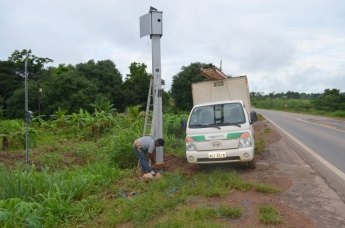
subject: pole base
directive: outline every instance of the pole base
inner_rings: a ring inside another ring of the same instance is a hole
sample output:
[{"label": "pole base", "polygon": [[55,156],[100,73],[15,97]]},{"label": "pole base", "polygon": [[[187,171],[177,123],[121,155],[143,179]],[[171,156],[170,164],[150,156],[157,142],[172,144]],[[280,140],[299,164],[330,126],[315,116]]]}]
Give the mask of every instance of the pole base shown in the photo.
[{"label": "pole base", "polygon": [[153,168],[160,169],[165,168],[165,164],[163,163],[156,163],[152,165]]}]

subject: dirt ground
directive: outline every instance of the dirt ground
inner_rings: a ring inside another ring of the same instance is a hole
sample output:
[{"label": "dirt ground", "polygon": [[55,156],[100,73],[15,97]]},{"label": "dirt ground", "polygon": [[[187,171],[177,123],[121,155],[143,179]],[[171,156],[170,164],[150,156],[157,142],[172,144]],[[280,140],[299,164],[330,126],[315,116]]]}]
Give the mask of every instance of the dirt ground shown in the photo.
[{"label": "dirt ground", "polygon": [[[264,120],[254,124],[256,140],[263,138],[264,142],[264,151],[257,155],[257,168],[253,170],[236,165],[231,165],[232,169],[239,173],[246,180],[255,183],[266,183],[274,186],[280,189],[278,193],[269,194],[259,193],[252,190],[247,192],[243,192],[237,190],[228,194],[225,198],[206,198],[190,199],[187,203],[192,206],[196,204],[211,205],[216,205],[221,203],[225,203],[231,206],[241,206],[244,210],[244,215],[241,219],[230,221],[232,227],[268,227],[268,226],[281,227],[345,227],[345,206],[344,199],[341,199],[313,169],[297,155],[279,135],[268,121]],[[172,155],[165,155],[165,171],[170,172],[180,172],[188,175],[192,175],[196,172],[204,171],[200,167],[188,164],[185,158],[178,158]],[[266,225],[259,222],[257,209],[258,205],[272,205],[279,210],[283,223],[279,225]]]}]

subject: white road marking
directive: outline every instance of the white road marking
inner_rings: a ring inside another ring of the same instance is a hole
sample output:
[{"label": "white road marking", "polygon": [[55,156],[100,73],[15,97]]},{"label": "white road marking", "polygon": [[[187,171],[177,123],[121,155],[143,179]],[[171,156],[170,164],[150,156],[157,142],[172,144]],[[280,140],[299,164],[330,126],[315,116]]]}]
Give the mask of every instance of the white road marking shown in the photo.
[{"label": "white road marking", "polygon": [[342,133],[345,132],[345,131],[332,126],[322,124],[310,122],[311,121],[304,120],[300,118],[295,118],[296,120],[310,124],[318,126],[320,126],[334,130],[336,130],[342,132]]},{"label": "white road marking", "polygon": [[296,143],[300,146],[311,155],[318,160],[324,165],[330,169],[330,170],[336,174],[342,179],[345,181],[345,174],[322,157],[310,148],[294,137],[290,134],[284,130],[274,122],[265,116],[265,118],[278,128],[281,131],[289,137]]}]

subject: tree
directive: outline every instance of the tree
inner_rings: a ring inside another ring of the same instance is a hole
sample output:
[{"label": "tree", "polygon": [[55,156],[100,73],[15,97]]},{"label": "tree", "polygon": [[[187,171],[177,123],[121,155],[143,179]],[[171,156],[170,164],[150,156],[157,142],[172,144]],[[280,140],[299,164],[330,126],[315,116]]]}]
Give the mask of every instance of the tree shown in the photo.
[{"label": "tree", "polygon": [[286,93],[286,97],[289,99],[300,99],[301,96],[300,93],[291,91],[289,91]]},{"label": "tree", "polygon": [[39,79],[39,71],[44,68],[44,65],[53,61],[52,59],[44,57],[38,57],[32,54],[32,53],[31,49],[27,50],[28,49],[24,49],[21,51],[15,50],[8,59],[8,61],[13,63],[14,65],[15,63],[15,73],[20,76],[24,78],[25,68],[24,70],[25,61],[27,61],[28,71],[28,79],[32,79],[36,81],[40,80]]},{"label": "tree", "polygon": [[[25,93],[24,86],[22,83],[22,86],[15,90],[11,96],[7,101],[6,116],[8,118],[24,118],[25,116]],[[34,107],[37,102],[37,97],[35,96],[30,96],[30,94],[33,94],[38,90],[37,85],[34,81],[28,81],[28,95],[29,93],[28,100],[28,105],[30,110],[32,111],[32,107]]]},{"label": "tree", "polygon": [[14,63],[13,63],[9,61],[0,61],[0,98],[1,96],[0,103],[0,109],[3,110],[7,110],[8,106],[8,99],[14,94],[15,90],[23,86],[21,78],[15,74],[14,69]]},{"label": "tree", "polygon": [[151,77],[146,71],[147,66],[143,63],[138,63],[134,62],[129,66],[130,72],[131,73],[127,75],[122,87],[122,89],[124,96],[124,102],[125,106],[131,106],[140,105],[145,108],[147,102],[147,98],[149,90],[150,80]]},{"label": "tree", "polygon": [[325,89],[323,94],[317,99],[315,100],[314,104],[316,109],[333,112],[334,111],[341,110],[345,110],[345,95],[344,93],[340,93],[340,90],[338,89],[332,88],[334,89]]},{"label": "tree", "polygon": [[[44,91],[42,99],[42,104],[46,115],[50,115],[59,108],[67,110],[71,113],[72,112],[78,112],[80,108],[86,108],[85,105],[91,104],[95,102],[95,95],[97,92],[97,87],[83,75],[75,69],[72,68],[67,71],[61,73],[57,75],[52,75],[49,81],[46,82],[43,89]],[[91,105],[87,108],[91,111]]]},{"label": "tree", "polygon": [[24,78],[25,74],[25,62],[27,62],[27,74],[28,80],[32,80],[36,82],[36,87],[37,89],[30,95],[36,97],[36,102],[37,108],[31,107],[35,112],[36,110],[39,114],[40,112],[41,94],[41,86],[40,84],[41,80],[40,76],[40,72],[44,67],[44,65],[53,61],[52,59],[45,57],[40,57],[33,55],[31,49],[23,49],[22,51],[16,50],[14,51],[8,59],[8,61],[13,63],[14,65],[14,70],[15,74],[23,78]]},{"label": "tree", "polygon": [[76,66],[76,70],[87,79],[95,85],[97,89],[96,96],[96,100],[105,101],[110,101],[114,106],[118,110],[123,110],[123,95],[121,90],[122,82],[122,77],[115,65],[111,60],[106,60],[98,61],[96,64],[94,60],[90,60],[86,63],[81,63]]},{"label": "tree", "polygon": [[171,95],[175,102],[175,104],[178,109],[185,110],[190,110],[193,106],[192,91],[191,84],[197,82],[203,81],[207,79],[205,77],[201,75],[200,70],[201,67],[205,67],[209,66],[209,64],[205,64],[197,62],[198,63],[192,63],[188,66],[187,67],[183,66],[182,69],[177,75],[173,76],[173,80],[171,90]]}]

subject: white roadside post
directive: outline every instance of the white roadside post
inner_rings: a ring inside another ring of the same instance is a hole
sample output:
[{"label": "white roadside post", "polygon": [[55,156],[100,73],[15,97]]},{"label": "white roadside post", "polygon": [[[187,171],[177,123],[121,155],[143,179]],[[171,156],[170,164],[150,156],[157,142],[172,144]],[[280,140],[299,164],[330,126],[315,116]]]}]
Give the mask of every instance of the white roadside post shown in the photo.
[{"label": "white roadside post", "polygon": [[[152,61],[153,93],[153,115],[151,131],[151,135],[157,138],[163,138],[163,132],[162,109],[162,100],[161,77],[161,60],[160,41],[162,34],[163,27],[162,26],[162,12],[152,7],[150,7],[149,13],[146,14],[140,17],[140,38],[145,36],[150,35],[152,46]],[[156,165],[161,165],[164,163],[163,158],[163,148],[159,146],[156,150]]]}]

